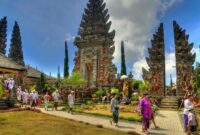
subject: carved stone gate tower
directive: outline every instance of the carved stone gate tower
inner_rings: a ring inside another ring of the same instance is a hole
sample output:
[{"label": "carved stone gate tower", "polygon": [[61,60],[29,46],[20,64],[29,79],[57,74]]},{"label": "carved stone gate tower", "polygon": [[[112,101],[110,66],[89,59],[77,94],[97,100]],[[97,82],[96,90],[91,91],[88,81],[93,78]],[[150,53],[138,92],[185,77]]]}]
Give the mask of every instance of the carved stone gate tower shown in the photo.
[{"label": "carved stone gate tower", "polygon": [[88,86],[90,87],[94,87],[114,84],[116,69],[112,62],[113,58],[113,54],[115,49],[114,42],[113,40],[115,35],[115,31],[109,32],[110,31],[111,23],[109,19],[108,9],[105,9],[106,5],[103,0],[89,0],[87,7],[84,14],[83,13],[82,19],[79,30],[78,35],[75,39],[75,45],[77,46],[78,50],[76,53],[74,61],[75,61],[75,65],[74,70],[76,70],[80,71],[82,78],[83,78],[88,81]]}]

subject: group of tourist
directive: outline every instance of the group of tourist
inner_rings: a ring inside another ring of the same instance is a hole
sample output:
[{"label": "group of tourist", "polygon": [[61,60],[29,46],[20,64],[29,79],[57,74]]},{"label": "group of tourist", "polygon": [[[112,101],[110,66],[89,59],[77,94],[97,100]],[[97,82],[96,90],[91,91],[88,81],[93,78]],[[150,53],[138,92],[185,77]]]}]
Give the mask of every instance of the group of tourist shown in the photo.
[{"label": "group of tourist", "polygon": [[4,87],[6,90],[9,90],[9,92],[11,95],[12,97],[14,93],[15,83],[15,82],[13,78],[8,78],[3,81]]},{"label": "group of tourist", "polygon": [[29,106],[34,107],[41,104],[42,103],[41,98],[36,90],[32,90],[29,94],[29,91],[27,89],[23,90],[22,90],[21,86],[19,86],[16,91],[17,100],[19,104],[22,104],[20,105],[27,107],[25,106],[31,105]]}]

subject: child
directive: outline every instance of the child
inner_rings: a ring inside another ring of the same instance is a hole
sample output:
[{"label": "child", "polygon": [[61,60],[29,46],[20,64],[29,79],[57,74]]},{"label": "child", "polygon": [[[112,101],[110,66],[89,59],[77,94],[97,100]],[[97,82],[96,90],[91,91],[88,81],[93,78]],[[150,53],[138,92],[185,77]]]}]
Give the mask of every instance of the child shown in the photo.
[{"label": "child", "polygon": [[188,116],[188,130],[187,135],[191,135],[189,134],[192,133],[196,131],[198,123],[197,122],[196,116],[194,110],[193,112],[193,108],[192,107],[189,111]]}]

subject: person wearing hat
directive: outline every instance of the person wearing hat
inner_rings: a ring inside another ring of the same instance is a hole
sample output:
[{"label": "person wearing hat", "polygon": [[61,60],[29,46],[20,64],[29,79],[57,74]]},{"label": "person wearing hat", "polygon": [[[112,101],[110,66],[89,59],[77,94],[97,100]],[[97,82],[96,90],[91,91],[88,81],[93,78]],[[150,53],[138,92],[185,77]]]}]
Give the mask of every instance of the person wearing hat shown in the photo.
[{"label": "person wearing hat", "polygon": [[191,135],[189,134],[192,133],[196,131],[198,126],[198,124],[195,113],[193,108],[190,108],[188,114],[188,128],[187,135]]},{"label": "person wearing hat", "polygon": [[193,96],[192,95],[188,95],[186,99],[184,101],[184,112],[183,110],[184,118],[184,127],[186,134],[188,130],[188,114],[190,109],[194,107],[192,100],[193,102]]},{"label": "person wearing hat", "polygon": [[72,90],[68,96],[68,101],[69,109],[69,113],[73,114],[71,113],[73,113],[73,109],[75,100],[75,96],[74,91],[73,92]]},{"label": "person wearing hat", "polygon": [[140,101],[139,107],[141,112],[139,113],[141,114],[143,118],[142,123],[142,132],[149,133],[148,130],[150,126],[151,115],[152,111],[151,104],[148,98],[148,94],[149,95],[146,91],[144,94],[143,92],[143,97]]}]

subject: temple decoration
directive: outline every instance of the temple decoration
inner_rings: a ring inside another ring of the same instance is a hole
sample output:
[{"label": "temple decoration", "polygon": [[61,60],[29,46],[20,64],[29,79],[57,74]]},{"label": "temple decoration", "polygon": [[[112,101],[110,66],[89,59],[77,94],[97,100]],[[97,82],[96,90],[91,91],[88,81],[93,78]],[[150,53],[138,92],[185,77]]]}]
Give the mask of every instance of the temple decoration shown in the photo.
[{"label": "temple decoration", "polygon": [[146,60],[149,67],[149,71],[143,68],[142,70],[143,72],[143,79],[149,81],[151,85],[151,90],[150,90],[152,95],[156,96],[160,95],[158,96],[164,95],[165,91],[165,61],[164,44],[164,36],[163,27],[163,23],[161,23],[156,33],[156,34],[153,35],[153,40],[151,40],[152,47],[150,48],[148,48],[149,56]]},{"label": "temple decoration", "polygon": [[174,32],[175,50],[176,63],[177,81],[177,95],[181,96],[182,95],[186,92],[192,92],[193,90],[192,82],[193,78],[193,67],[192,65],[194,64],[196,55],[194,52],[194,55],[191,51],[193,47],[193,43],[188,43],[189,35],[186,35],[184,28],[183,30],[174,20],[173,24]]},{"label": "temple decoration", "polygon": [[75,64],[74,71],[76,70],[80,71],[82,78],[88,81],[88,85],[89,87],[93,87],[109,85],[113,85],[115,81],[115,77],[116,69],[112,62],[113,58],[113,54],[115,49],[114,42],[113,40],[115,35],[115,31],[114,30],[110,32],[111,23],[109,19],[108,9],[104,8],[106,7],[104,0],[89,0],[87,7],[84,14],[83,13],[82,19],[79,30],[78,35],[75,39],[74,44],[77,46],[78,50],[76,53],[74,61],[75,61]]}]

